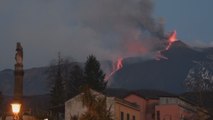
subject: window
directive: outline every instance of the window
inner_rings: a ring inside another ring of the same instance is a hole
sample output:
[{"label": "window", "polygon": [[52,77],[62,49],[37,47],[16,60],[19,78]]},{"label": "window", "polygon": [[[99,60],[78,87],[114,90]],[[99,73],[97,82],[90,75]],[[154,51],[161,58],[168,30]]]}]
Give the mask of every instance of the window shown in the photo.
[{"label": "window", "polygon": [[120,114],[120,120],[124,120],[124,113],[122,111]]},{"label": "window", "polygon": [[130,116],[127,112],[127,120],[130,120]]},{"label": "window", "polygon": [[157,120],[160,120],[160,111],[157,111]]},{"label": "window", "polygon": [[136,120],[134,114],[132,117],[132,120]]},{"label": "window", "polygon": [[166,104],[168,104],[168,98],[166,98]]}]

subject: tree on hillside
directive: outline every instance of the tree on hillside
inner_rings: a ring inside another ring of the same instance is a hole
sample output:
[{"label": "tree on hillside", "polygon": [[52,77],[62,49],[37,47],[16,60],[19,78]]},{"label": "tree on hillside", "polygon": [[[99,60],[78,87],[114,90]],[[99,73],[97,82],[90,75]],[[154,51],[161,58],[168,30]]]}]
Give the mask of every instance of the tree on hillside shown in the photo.
[{"label": "tree on hillside", "polygon": [[48,79],[50,82],[50,96],[51,96],[50,100],[52,116],[53,118],[51,119],[59,119],[61,111],[61,107],[63,107],[65,100],[65,88],[64,84],[66,79],[65,76],[66,76],[65,74],[66,72],[65,71],[66,69],[64,68],[68,65],[65,65],[65,62],[61,57],[59,53],[57,61],[53,62],[49,67],[47,72],[48,74]]},{"label": "tree on hillside", "polygon": [[63,60],[60,56],[59,54],[57,62],[51,65],[48,70],[48,79],[49,79],[51,83],[50,82],[51,88],[50,92],[51,98],[51,102],[52,106],[56,106],[64,103],[64,99],[65,97],[64,92],[65,94],[64,88],[64,84],[63,71],[62,73],[63,65],[62,67]]},{"label": "tree on hillside", "polygon": [[85,77],[85,83],[90,86],[90,88],[95,90],[98,91],[102,92],[106,87],[107,82],[104,81],[105,75],[102,70],[101,70],[99,61],[97,60],[95,56],[91,55],[87,58],[86,64],[85,62],[84,77],[85,75],[84,79]]},{"label": "tree on hillside", "polygon": [[[102,70],[101,70],[99,61],[97,61],[96,57],[92,55],[90,55],[87,59],[84,70],[84,83],[81,87],[81,91],[83,94],[81,98],[81,99],[83,106],[87,108],[87,110],[85,113],[78,117],[79,119],[80,120],[112,120],[111,116],[110,107],[108,110],[106,102],[106,97],[104,96],[99,96],[92,93],[92,89],[96,91],[103,92],[106,87],[106,84],[108,84],[104,81],[105,75]],[[74,115],[73,117],[75,117]]]},{"label": "tree on hillside", "polygon": [[66,83],[67,99],[69,99],[73,96],[79,93],[80,93],[80,87],[85,83],[84,78],[84,73],[82,68],[77,64],[75,64],[75,66],[74,64],[69,72],[70,73],[69,75],[69,79]]},{"label": "tree on hillside", "polygon": [[51,94],[52,93],[56,94],[56,92],[63,92],[59,94],[61,96],[60,98],[61,100],[59,101],[65,101],[69,99],[78,92],[80,91],[78,90],[80,85],[83,84],[83,71],[82,69],[77,62],[70,62],[70,60],[69,59],[61,58],[61,56],[59,55],[57,60],[53,61],[51,65],[49,67],[47,72],[48,76],[48,79],[50,83]]}]

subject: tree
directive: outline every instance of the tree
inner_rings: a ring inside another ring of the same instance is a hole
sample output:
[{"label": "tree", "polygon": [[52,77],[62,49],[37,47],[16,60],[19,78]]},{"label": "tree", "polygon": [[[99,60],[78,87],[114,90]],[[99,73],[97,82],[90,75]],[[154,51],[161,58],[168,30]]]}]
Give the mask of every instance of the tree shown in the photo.
[{"label": "tree", "polygon": [[93,94],[89,86],[85,86],[83,90],[83,94],[81,98],[82,103],[87,109],[87,111],[79,117],[80,119],[81,120],[112,120],[112,116],[110,111],[111,107],[107,108],[106,99],[106,97],[102,95]]},{"label": "tree", "polygon": [[66,78],[64,77],[68,76],[64,74],[66,73],[65,71],[66,69],[64,68],[68,65],[64,64],[66,63],[61,57],[59,53],[57,61],[54,61],[49,67],[47,72],[48,74],[48,78],[50,82],[50,98],[51,108],[52,116],[50,117],[54,117],[51,119],[59,119],[61,112],[61,107],[63,107],[65,100],[65,85],[64,85]]},{"label": "tree", "polygon": [[85,62],[85,67],[84,72],[85,78],[84,76],[86,84],[90,86],[90,88],[100,92],[102,92],[106,87],[107,82],[104,81],[105,75],[102,70],[101,70],[99,61],[97,61],[96,57],[92,55],[90,55],[87,59],[86,64]]},{"label": "tree", "polygon": [[51,98],[51,102],[52,106],[56,106],[64,103],[64,99],[65,97],[64,92],[65,94],[64,87],[64,80],[62,74],[63,73],[62,70],[62,64],[63,58],[62,60],[59,54],[58,59],[58,60],[56,64],[51,65],[49,69],[49,73],[48,77],[51,81],[51,88],[50,92]]},{"label": "tree", "polygon": [[70,71],[69,70],[70,75],[69,73],[69,79],[66,83],[67,99],[69,99],[73,96],[79,93],[80,93],[80,87],[85,83],[84,78],[84,73],[82,68],[76,63],[72,66],[72,67]]}]

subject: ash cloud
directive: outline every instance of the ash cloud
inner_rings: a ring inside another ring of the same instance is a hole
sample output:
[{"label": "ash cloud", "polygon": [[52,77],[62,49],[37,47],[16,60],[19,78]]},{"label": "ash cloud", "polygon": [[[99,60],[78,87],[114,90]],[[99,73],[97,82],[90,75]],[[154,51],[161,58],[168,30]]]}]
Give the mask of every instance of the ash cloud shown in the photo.
[{"label": "ash cloud", "polygon": [[[59,50],[64,56],[71,56],[77,60],[84,61],[89,54],[94,54],[100,59],[113,59],[119,56],[127,57],[134,55],[143,55],[153,51],[159,47],[159,44],[164,36],[163,25],[161,22],[153,18],[152,14],[154,6],[152,0],[59,0],[20,0],[18,1],[2,0],[0,6],[0,14],[2,18],[0,21],[0,37],[5,43],[0,45],[0,52],[2,60],[1,63],[6,65],[2,67],[11,67],[14,63],[15,44],[18,41],[23,44],[24,50],[25,67],[40,66],[47,65],[50,61],[52,59],[56,57]],[[8,50],[10,54],[8,58],[8,53],[3,52]],[[135,49],[135,45],[137,45]]]}]

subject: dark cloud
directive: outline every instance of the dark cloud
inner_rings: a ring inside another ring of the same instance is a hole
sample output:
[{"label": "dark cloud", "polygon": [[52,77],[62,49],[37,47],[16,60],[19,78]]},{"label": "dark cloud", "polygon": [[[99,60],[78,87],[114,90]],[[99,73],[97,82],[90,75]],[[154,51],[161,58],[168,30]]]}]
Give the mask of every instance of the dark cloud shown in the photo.
[{"label": "dark cloud", "polygon": [[[114,59],[118,56],[130,56],[133,54],[141,55],[153,50],[158,43],[160,38],[163,37],[163,27],[161,23],[155,20],[152,16],[153,8],[153,4],[151,0],[59,0],[21,0],[17,1],[7,0],[2,0],[0,6],[0,38],[2,42],[0,46],[1,63],[3,68],[10,67],[14,64],[15,46],[18,41],[22,43],[24,50],[25,66],[27,67],[47,65],[51,59],[55,58],[59,50],[64,56],[71,56],[76,59],[82,61],[90,54],[95,54],[100,59]],[[132,45],[137,44],[138,50],[131,49],[130,42]]]}]

